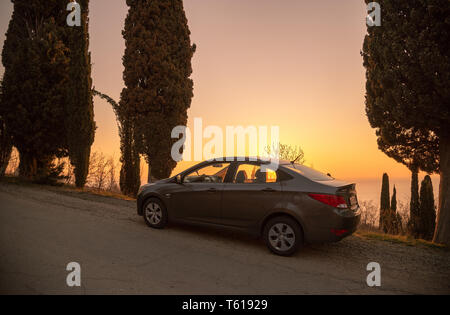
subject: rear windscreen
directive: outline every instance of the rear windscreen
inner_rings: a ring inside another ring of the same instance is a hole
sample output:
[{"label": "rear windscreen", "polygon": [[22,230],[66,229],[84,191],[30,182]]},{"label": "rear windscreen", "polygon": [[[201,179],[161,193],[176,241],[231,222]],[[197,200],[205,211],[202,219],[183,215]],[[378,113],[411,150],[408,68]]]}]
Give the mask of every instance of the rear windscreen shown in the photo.
[{"label": "rear windscreen", "polygon": [[303,165],[297,164],[290,164],[286,165],[282,165],[285,167],[302,175],[307,178],[311,180],[318,181],[327,181],[334,180],[334,178],[323,173],[310,168]]}]

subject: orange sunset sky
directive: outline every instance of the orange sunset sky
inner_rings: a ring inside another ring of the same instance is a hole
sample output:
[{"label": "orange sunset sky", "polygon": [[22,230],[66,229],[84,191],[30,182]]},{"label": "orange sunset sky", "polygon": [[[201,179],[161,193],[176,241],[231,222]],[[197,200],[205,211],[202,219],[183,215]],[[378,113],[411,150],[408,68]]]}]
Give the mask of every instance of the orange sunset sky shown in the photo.
[{"label": "orange sunset sky", "polygon": [[[377,147],[375,132],[370,126],[365,114],[364,96],[365,90],[365,72],[360,54],[366,29],[365,21],[366,9],[363,0],[330,0],[312,1],[290,0],[184,0],[185,9],[189,24],[192,42],[198,45],[193,61],[194,96],[189,114],[188,126],[192,127],[194,117],[202,117],[204,125],[232,126],[239,125],[279,125],[281,143],[300,145],[305,152],[306,164],[330,173],[339,178],[380,178],[383,172],[388,172],[391,177],[406,178],[411,176],[407,168],[384,155]],[[124,41],[121,34],[127,12],[127,7],[124,0],[90,0],[90,50],[92,54],[94,87],[118,100],[123,86],[122,74],[123,68],[121,59],[124,52]],[[93,149],[120,158],[119,141],[114,113],[106,101],[95,98],[95,117],[98,128]],[[0,5],[0,45],[3,46],[4,37],[12,11],[12,5],[9,1],[3,0]],[[175,171],[183,169],[187,163],[180,163]],[[143,179],[147,176],[145,168]]]}]

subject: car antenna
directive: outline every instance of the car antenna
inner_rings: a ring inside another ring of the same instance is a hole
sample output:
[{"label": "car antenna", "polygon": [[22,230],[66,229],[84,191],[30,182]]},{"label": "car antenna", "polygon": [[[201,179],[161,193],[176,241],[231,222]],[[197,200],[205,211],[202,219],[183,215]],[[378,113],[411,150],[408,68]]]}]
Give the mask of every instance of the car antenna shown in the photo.
[{"label": "car antenna", "polygon": [[301,153],[300,155],[299,155],[292,161],[291,162],[291,163],[293,166],[302,155]]}]

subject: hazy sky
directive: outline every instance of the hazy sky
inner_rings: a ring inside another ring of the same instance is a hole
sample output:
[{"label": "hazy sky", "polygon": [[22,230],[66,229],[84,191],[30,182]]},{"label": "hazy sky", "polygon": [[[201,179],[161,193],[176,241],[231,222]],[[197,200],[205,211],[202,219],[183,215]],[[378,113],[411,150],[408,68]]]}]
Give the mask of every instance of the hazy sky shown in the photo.
[{"label": "hazy sky", "polygon": [[[197,51],[193,60],[194,96],[189,114],[189,127],[195,117],[201,117],[205,125],[231,126],[240,125],[279,125],[281,142],[301,146],[305,152],[306,163],[341,178],[380,178],[383,172],[387,172],[393,177],[410,177],[407,169],[386,156],[378,150],[374,130],[370,127],[365,114],[364,97],[365,73],[360,52],[366,30],[365,21],[366,12],[364,0],[320,0],[312,1],[290,0],[184,0],[192,41],[197,44]],[[93,81],[96,89],[109,95],[118,101],[123,85],[122,74],[123,68],[121,59],[124,52],[124,41],[121,34],[127,10],[124,0],[90,0],[90,47],[93,65]],[[118,158],[120,154],[115,117],[108,103],[95,98],[95,117],[98,127],[93,150],[98,150]],[[0,45],[2,45],[12,10],[10,1],[0,0]]]}]

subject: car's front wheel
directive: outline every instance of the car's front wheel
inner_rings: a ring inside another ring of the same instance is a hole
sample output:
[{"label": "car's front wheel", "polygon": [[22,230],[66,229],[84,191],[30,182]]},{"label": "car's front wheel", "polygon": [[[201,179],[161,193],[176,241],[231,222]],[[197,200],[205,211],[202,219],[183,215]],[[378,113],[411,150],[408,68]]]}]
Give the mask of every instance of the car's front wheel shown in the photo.
[{"label": "car's front wheel", "polygon": [[289,256],[295,253],[303,244],[303,235],[302,230],[300,226],[296,221],[289,217],[281,216],[270,219],[266,224],[263,231],[263,236],[267,246],[274,254],[285,256]]},{"label": "car's front wheel", "polygon": [[144,203],[143,210],[143,216],[145,221],[147,225],[153,228],[157,228],[159,229],[163,228],[167,225],[168,219],[167,211],[163,203],[159,199],[155,198],[150,198]]}]

